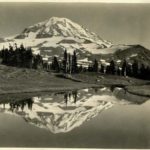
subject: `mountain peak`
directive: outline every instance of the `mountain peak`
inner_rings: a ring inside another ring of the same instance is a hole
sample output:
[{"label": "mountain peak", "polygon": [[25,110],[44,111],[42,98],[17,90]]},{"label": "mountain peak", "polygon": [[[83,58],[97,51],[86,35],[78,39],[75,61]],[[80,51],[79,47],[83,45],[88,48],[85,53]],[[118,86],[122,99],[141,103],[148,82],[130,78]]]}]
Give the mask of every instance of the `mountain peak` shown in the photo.
[{"label": "mountain peak", "polygon": [[49,18],[48,21],[56,22],[59,21],[72,21],[70,19],[62,17],[58,17],[52,16],[54,17]]},{"label": "mountain peak", "polygon": [[[94,54],[99,54],[103,48],[109,48],[113,45],[111,43],[107,41],[102,39],[94,33],[85,28],[81,25],[72,21],[72,20],[66,18],[52,17],[46,20],[32,25],[24,29],[21,34],[8,38],[6,38],[6,44],[5,42],[6,47],[10,45],[8,44],[11,42],[19,43],[17,44],[22,43],[27,47],[31,47],[35,54],[40,53],[42,57],[47,59],[48,58],[50,62],[52,59],[52,55],[56,55],[62,57],[61,55],[64,50],[68,50],[68,53],[72,54],[74,50],[78,50],[78,58],[80,55],[80,59],[85,58],[83,57],[84,55],[87,59],[88,58]],[[2,45],[1,43],[0,46]]]},{"label": "mountain peak", "polygon": [[43,22],[46,26],[49,26],[53,24],[53,25],[57,23],[63,23],[70,22],[72,21],[66,18],[52,17]]},{"label": "mountain peak", "polygon": [[66,18],[52,17],[42,22],[40,22],[28,27],[20,34],[15,38],[17,39],[32,38],[46,38],[56,36],[70,37],[74,37],[76,38],[89,40],[93,42],[99,42],[97,41],[104,42],[101,38],[94,33],[89,31],[87,29],[80,25],[74,22],[69,19]]}]

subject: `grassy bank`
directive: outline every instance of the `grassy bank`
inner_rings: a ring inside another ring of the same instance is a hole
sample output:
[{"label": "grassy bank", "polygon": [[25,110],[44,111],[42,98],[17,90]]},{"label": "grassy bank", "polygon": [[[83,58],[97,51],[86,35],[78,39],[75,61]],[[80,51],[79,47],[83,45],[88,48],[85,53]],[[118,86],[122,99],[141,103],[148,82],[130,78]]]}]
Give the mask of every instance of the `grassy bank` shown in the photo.
[{"label": "grassy bank", "polygon": [[58,91],[71,90],[89,87],[94,87],[98,85],[94,84],[93,84],[77,82],[70,80],[62,78],[56,77],[55,74],[48,72],[31,69],[27,69],[11,67],[0,65],[0,94],[17,93],[24,93],[35,92],[39,92],[44,91],[42,92],[51,91]]},{"label": "grassy bank", "polygon": [[[40,92],[57,91],[59,91],[72,90],[91,87],[96,87],[113,86],[111,85],[117,86],[121,86],[126,87],[129,92],[137,93],[141,94],[144,93],[143,90],[140,90],[140,88],[146,89],[146,91],[144,95],[149,95],[149,81],[147,81],[131,78],[127,78],[119,76],[105,75],[93,73],[85,73],[72,75],[70,80],[69,76],[68,79],[58,75],[51,72],[47,72],[39,70],[30,69],[18,68],[1,65],[0,66],[0,94],[4,94],[23,93]],[[141,91],[139,92],[141,93],[137,92],[138,91]]]},{"label": "grassy bank", "polygon": [[77,74],[73,75],[74,78],[86,83],[90,83],[100,85],[109,86],[113,85],[116,86],[120,86],[118,85],[122,86],[137,85],[142,85],[149,84],[150,82],[150,81],[137,79],[129,77],[117,76],[118,75],[113,76],[115,75],[106,75],[94,73],[90,73],[86,72],[88,73]]},{"label": "grassy bank", "polygon": [[150,85],[143,85],[139,86],[128,86],[126,87],[126,91],[132,94],[142,96],[150,97]]},{"label": "grassy bank", "polygon": [[117,86],[124,87],[126,91],[130,93],[131,94],[142,96],[150,97],[150,81],[137,79],[129,77],[116,76],[110,75],[106,75],[91,73],[86,73],[84,74],[78,74],[74,75],[74,78],[76,78],[83,81],[83,82],[90,83],[94,83],[98,85],[109,86]]}]

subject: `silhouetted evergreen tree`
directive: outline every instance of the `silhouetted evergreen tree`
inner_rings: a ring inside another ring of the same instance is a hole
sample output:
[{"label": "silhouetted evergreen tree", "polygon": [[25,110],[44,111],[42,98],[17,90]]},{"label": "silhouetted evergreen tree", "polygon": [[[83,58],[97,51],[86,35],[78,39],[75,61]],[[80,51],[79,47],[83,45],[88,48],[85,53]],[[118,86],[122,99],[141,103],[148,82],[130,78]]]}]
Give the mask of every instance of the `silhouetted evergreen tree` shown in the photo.
[{"label": "silhouetted evergreen tree", "polygon": [[134,60],[133,65],[132,63],[133,75],[134,77],[138,77],[138,73],[139,69],[138,68],[138,64],[137,60]]},{"label": "silhouetted evergreen tree", "polygon": [[101,64],[100,72],[103,73],[104,73],[104,65]]},{"label": "silhouetted evergreen tree", "polygon": [[146,79],[150,80],[150,67],[148,65],[145,70],[144,79]]},{"label": "silhouetted evergreen tree", "polygon": [[132,64],[127,64],[126,69],[126,75],[131,77],[133,74],[132,68]]},{"label": "silhouetted evergreen tree", "polygon": [[83,71],[83,68],[81,64],[78,68],[78,71],[79,73]]},{"label": "silhouetted evergreen tree", "polygon": [[43,63],[42,58],[39,54],[35,56],[34,55],[33,64],[33,68],[35,69],[39,69],[43,68]]},{"label": "silhouetted evergreen tree", "polygon": [[139,72],[139,76],[141,79],[145,79],[146,77],[146,69],[143,63],[140,67],[139,71],[140,73]]},{"label": "silhouetted evergreen tree", "polygon": [[116,71],[115,66],[115,64],[113,60],[110,62],[110,74],[113,74],[114,75]]},{"label": "silhouetted evergreen tree", "polygon": [[[33,58],[33,56],[31,48],[29,48],[26,50],[25,57],[25,67],[30,68],[32,68]],[[37,54],[36,58],[38,56]]]},{"label": "silhouetted evergreen tree", "polygon": [[87,68],[86,67],[82,67],[83,72],[87,72]]},{"label": "silhouetted evergreen tree", "polygon": [[58,72],[60,71],[60,67],[56,56],[55,55],[52,62],[52,66],[51,66],[53,70],[56,70],[54,71]]},{"label": "silhouetted evergreen tree", "polygon": [[88,72],[93,72],[93,67],[90,63],[88,66]]},{"label": "silhouetted evergreen tree", "polygon": [[122,74],[121,75],[121,70],[119,66],[117,68],[117,75],[121,76]]},{"label": "silhouetted evergreen tree", "polygon": [[126,76],[127,67],[127,63],[126,60],[124,60],[122,66],[122,71],[121,72],[122,76]]},{"label": "silhouetted evergreen tree", "polygon": [[17,55],[17,59],[20,66],[21,67],[25,67],[26,66],[25,62],[26,64],[26,50],[23,44],[21,44]]},{"label": "silhouetted evergreen tree", "polygon": [[[16,47],[14,55],[14,59],[13,60],[14,66],[20,67],[21,65],[22,59],[21,61],[20,55],[19,51],[20,53],[20,49],[17,47]],[[13,65],[13,64],[12,63],[12,65]]]},{"label": "silhouetted evergreen tree", "polygon": [[110,65],[107,65],[106,68],[106,74],[111,74],[111,70]]},{"label": "silhouetted evergreen tree", "polygon": [[65,49],[64,53],[64,57],[62,63],[62,68],[64,73],[67,73],[67,51]]},{"label": "silhouetted evergreen tree", "polygon": [[71,56],[72,55],[68,54],[68,68],[67,72],[70,73],[71,73],[71,69],[72,71],[71,66]]},{"label": "silhouetted evergreen tree", "polygon": [[8,58],[8,60],[7,65],[14,66],[15,66],[15,61],[14,63],[15,58],[14,60],[15,56],[15,49],[14,51],[13,46],[9,45]]},{"label": "silhouetted evergreen tree", "polygon": [[93,72],[98,72],[98,63],[96,59],[94,61],[93,68]]},{"label": "silhouetted evergreen tree", "polygon": [[9,51],[6,47],[6,49],[2,51],[2,64],[4,64],[8,65],[9,57]]},{"label": "silhouetted evergreen tree", "polygon": [[72,68],[71,66],[72,71],[70,72],[74,73],[77,73],[78,69],[77,64],[77,59],[76,52],[74,50],[72,57],[72,63],[71,64]]}]

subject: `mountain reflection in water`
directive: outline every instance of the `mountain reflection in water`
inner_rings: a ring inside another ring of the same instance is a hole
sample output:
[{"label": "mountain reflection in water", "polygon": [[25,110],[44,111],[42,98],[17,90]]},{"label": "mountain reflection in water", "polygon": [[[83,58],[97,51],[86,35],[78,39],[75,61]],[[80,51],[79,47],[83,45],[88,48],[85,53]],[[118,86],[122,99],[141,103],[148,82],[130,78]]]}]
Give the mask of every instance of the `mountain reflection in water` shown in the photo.
[{"label": "mountain reflection in water", "polygon": [[77,90],[79,91],[72,91],[46,94],[41,96],[34,97],[21,100],[14,100],[14,98],[6,101],[8,102],[3,101],[0,106],[0,111],[4,113],[10,113],[8,114],[18,115],[22,117],[29,123],[38,127],[47,129],[53,133],[63,133],[71,131],[75,128],[81,126],[85,122],[95,117],[103,111],[108,109],[115,105],[143,104],[149,98],[134,95],[127,93],[124,89],[120,88],[105,88],[107,87],[99,89],[95,88]]}]

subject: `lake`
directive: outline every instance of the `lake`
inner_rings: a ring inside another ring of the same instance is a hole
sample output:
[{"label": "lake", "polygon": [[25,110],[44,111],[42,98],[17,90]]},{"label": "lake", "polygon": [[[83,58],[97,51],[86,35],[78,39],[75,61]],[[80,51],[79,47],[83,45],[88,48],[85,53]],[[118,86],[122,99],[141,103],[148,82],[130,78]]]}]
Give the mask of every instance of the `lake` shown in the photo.
[{"label": "lake", "polygon": [[15,94],[9,95],[0,95],[1,102],[0,105],[0,147],[43,147],[76,148],[150,148],[150,102],[148,97],[143,97],[134,95],[127,93],[124,89],[116,87],[111,88],[106,87],[98,89],[96,88],[83,89],[76,91],[68,91],[64,92],[36,94],[32,95],[28,94],[16,95]]}]

